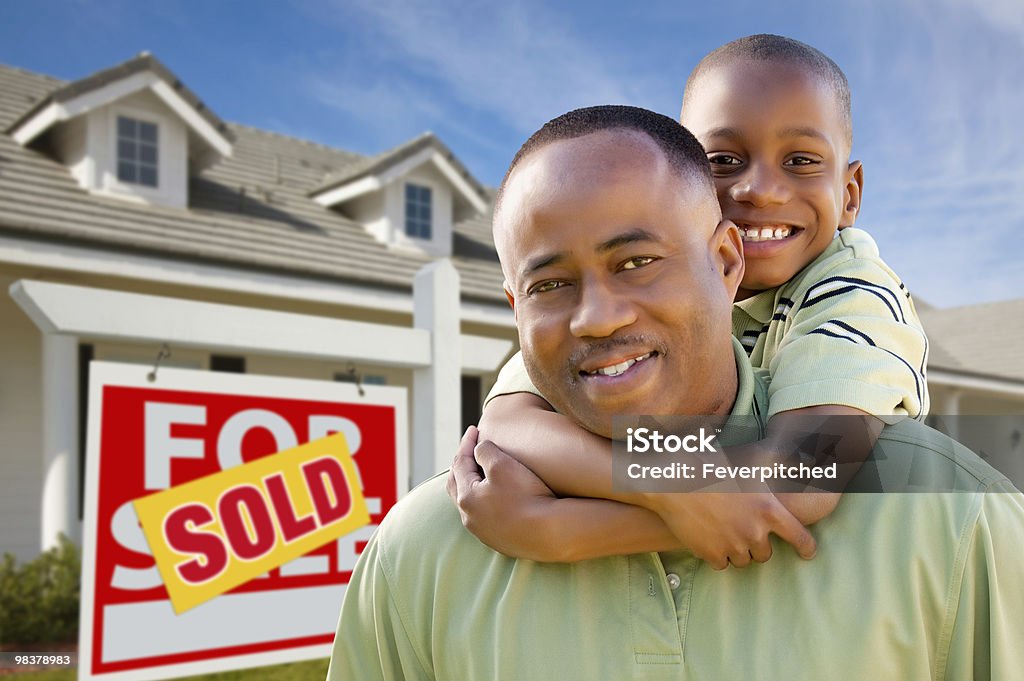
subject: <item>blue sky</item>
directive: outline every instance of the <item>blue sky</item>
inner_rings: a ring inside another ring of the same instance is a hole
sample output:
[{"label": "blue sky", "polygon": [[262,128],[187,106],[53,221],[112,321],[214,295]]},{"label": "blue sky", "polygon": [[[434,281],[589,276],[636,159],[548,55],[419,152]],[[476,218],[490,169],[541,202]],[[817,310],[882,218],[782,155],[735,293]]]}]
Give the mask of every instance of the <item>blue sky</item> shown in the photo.
[{"label": "blue sky", "polygon": [[653,2],[627,9],[625,3],[505,1],[497,2],[354,0],[102,2],[3,2],[0,29],[0,62],[73,80],[150,49],[222,118],[364,153],[377,153],[430,129],[439,135],[483,183],[496,184],[520,142],[547,119],[574,107],[602,103],[630,103],[677,116],[685,77],[703,54],[736,37],[757,32],[781,33],[807,42],[827,52],[848,74],[854,98],[855,155],[865,163],[864,207],[858,225],[873,233],[886,259],[920,299],[941,307],[1024,297],[1024,263],[1011,246],[1024,231],[1024,4],[1017,0],[903,0],[832,3],[734,1],[727,3]]}]

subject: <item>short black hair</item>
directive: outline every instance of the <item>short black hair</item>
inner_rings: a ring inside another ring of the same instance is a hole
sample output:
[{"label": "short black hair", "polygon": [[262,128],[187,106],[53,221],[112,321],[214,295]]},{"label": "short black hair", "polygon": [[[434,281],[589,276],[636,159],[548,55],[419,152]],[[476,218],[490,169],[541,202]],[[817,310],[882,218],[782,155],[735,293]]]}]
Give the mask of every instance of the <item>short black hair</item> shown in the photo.
[{"label": "short black hair", "polygon": [[744,60],[788,63],[805,69],[823,80],[832,90],[842,117],[847,144],[852,147],[853,133],[850,88],[845,74],[835,62],[816,48],[794,39],[771,34],[757,34],[735,40],[720,47],[705,56],[693,70],[688,78],[684,92],[682,107],[684,112],[695,85],[702,75],[716,67],[738,60]]},{"label": "short black hair", "polygon": [[643,108],[621,105],[602,105],[573,110],[552,119],[527,139],[515,155],[499,187],[495,201],[494,213],[498,212],[507,184],[515,169],[527,156],[553,142],[576,138],[604,130],[631,130],[643,133],[653,140],[663,152],[671,167],[681,175],[690,175],[706,185],[708,192],[715,193],[709,164],[703,147],[689,131],[672,118]]}]

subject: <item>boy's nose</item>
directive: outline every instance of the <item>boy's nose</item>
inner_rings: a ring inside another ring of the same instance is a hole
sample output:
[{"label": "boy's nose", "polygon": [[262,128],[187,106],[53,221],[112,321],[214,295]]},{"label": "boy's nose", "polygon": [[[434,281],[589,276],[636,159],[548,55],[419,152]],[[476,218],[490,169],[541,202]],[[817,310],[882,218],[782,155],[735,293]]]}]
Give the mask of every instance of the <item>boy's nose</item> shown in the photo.
[{"label": "boy's nose", "polygon": [[751,166],[747,171],[737,178],[735,183],[729,188],[730,198],[739,203],[747,203],[759,208],[775,204],[782,204],[788,201],[791,195],[790,189],[780,175],[767,167]]},{"label": "boy's nose", "polygon": [[576,306],[570,322],[571,333],[576,337],[586,337],[601,338],[610,336],[620,329],[634,323],[637,319],[636,303],[627,295],[616,292],[614,288],[598,282],[590,282],[585,284],[581,282]]}]

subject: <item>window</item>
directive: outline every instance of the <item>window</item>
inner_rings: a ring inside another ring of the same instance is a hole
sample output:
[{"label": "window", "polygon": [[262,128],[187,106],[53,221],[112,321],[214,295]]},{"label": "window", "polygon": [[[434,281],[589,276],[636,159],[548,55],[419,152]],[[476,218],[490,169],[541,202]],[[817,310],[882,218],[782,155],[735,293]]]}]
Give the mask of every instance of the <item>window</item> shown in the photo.
[{"label": "window", "polygon": [[462,423],[461,432],[465,432],[469,425],[475,425],[479,422],[481,414],[482,394],[482,384],[481,377],[477,376],[461,375],[461,398],[462,402],[461,407]]},{"label": "window", "polygon": [[428,240],[432,238],[432,193],[429,187],[412,184],[405,184],[405,234],[409,237]]},{"label": "window", "polygon": [[119,181],[154,188],[158,186],[157,150],[158,144],[158,129],[156,124],[120,116],[117,120],[117,176]]},{"label": "window", "polygon": [[218,355],[210,355],[210,370],[215,371],[233,373],[246,373],[246,361],[245,357]]}]

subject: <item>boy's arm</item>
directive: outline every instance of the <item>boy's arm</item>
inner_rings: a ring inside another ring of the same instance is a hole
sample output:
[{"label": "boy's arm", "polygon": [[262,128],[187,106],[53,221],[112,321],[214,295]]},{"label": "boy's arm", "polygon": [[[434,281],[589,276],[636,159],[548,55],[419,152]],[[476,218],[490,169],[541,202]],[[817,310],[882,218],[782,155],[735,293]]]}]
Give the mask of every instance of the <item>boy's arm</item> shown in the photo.
[{"label": "boy's arm", "polygon": [[[578,497],[596,497],[644,507],[657,512],[684,546],[718,569],[727,565],[744,566],[752,560],[766,560],[771,554],[769,535],[775,533],[793,546],[803,558],[814,556],[815,546],[813,538],[803,525],[769,492],[741,494],[726,493],[639,494],[612,490],[611,442],[590,433],[556,412],[540,397],[528,392],[497,396],[489,402],[481,420],[482,435],[529,468],[559,495]],[[579,553],[606,555],[590,543],[594,538],[580,535],[568,537]],[[636,550],[663,550],[655,546],[643,546]],[[627,553],[621,549],[609,551],[612,555]],[[667,508],[664,502],[669,496],[674,500]]]},{"label": "boy's arm", "polygon": [[477,430],[471,426],[462,439],[448,479],[447,490],[459,509],[464,525],[486,545],[506,555],[544,562],[572,562],[600,557],[650,551],[669,551],[683,548],[656,514],[639,507],[601,499],[559,498],[531,471],[488,441],[477,443]]},{"label": "boy's arm", "polygon": [[775,487],[775,497],[806,525],[817,522],[835,510],[843,491],[874,448],[885,425],[882,420],[853,408],[840,405],[820,405],[777,414],[768,420],[768,436],[760,443],[768,454],[767,462],[792,462],[797,457],[818,466],[836,463],[837,479],[828,483],[828,492],[784,492]]},{"label": "boy's arm", "polygon": [[785,507],[805,525],[813,524],[830,514],[838,504],[842,492],[870,454],[884,425],[881,420],[857,409],[840,405],[821,405],[778,413],[770,419],[767,425],[767,435],[764,440],[732,448],[726,453],[730,458],[759,465],[770,465],[774,463],[795,463],[800,460],[810,465],[825,466],[836,462],[837,479],[829,482],[825,491],[788,491],[784,488],[773,486],[772,490]]}]

